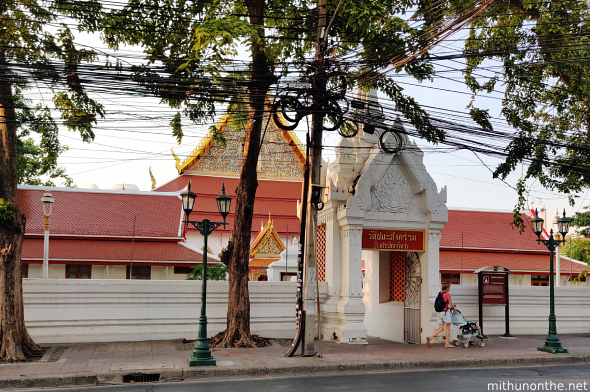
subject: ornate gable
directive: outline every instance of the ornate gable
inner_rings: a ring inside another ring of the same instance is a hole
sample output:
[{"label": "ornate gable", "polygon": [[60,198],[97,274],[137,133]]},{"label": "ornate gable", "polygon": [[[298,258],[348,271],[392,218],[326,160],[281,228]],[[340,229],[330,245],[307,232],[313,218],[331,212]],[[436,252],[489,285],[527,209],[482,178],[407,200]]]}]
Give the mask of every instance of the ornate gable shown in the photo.
[{"label": "ornate gable", "polygon": [[[228,114],[218,123],[217,127],[225,138],[226,142],[225,146],[215,141],[212,131],[182,163],[175,155],[178,174],[190,174],[219,175],[233,177],[239,177],[242,165],[242,156],[244,137],[244,130],[235,128],[230,123],[230,118]],[[280,130],[271,119],[266,116],[263,122],[263,132],[264,138],[258,166],[258,178],[268,179],[302,181],[303,176],[303,166],[305,162],[305,154],[297,137],[293,132]]]},{"label": "ornate gable", "polygon": [[271,259],[276,260],[280,259],[280,254],[285,250],[285,246],[282,242],[274,227],[272,220],[269,215],[269,220],[265,226],[263,227],[254,240],[250,248],[250,259]]}]

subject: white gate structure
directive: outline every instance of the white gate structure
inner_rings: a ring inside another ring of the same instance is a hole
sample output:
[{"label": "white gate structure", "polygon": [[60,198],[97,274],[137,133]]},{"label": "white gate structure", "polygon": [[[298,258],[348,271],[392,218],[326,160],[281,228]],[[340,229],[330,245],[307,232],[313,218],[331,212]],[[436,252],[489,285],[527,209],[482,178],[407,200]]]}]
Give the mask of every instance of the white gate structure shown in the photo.
[{"label": "white gate structure", "polygon": [[[355,138],[342,138],[336,150],[336,160],[329,165],[326,178],[327,202],[318,216],[318,225],[325,225],[325,271],[320,271],[328,285],[328,297],[321,307],[322,334],[325,340],[336,338],[343,343],[365,344],[367,335],[398,341],[425,343],[425,337],[433,331],[429,323],[433,310],[432,304],[440,287],[439,278],[439,254],[440,232],[449,218],[446,203],[446,186],[439,190],[423,164],[423,152],[407,138],[399,117],[393,126],[400,131],[405,147],[401,152],[392,155],[382,152],[378,146],[379,128],[372,134],[366,134],[361,130]],[[411,252],[409,258],[414,264],[410,272],[406,272],[406,252]],[[419,270],[420,278],[411,276],[410,287],[406,287],[406,273],[413,274]],[[362,278],[363,258],[365,274],[364,288]],[[408,321],[407,338],[404,319],[411,317]],[[412,298],[404,299],[411,294]]]}]

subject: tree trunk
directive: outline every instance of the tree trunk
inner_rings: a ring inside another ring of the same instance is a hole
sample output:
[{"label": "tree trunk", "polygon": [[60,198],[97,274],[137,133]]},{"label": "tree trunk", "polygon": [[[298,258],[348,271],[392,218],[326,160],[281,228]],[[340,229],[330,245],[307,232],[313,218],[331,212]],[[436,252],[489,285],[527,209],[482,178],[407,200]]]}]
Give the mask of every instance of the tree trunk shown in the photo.
[{"label": "tree trunk", "polygon": [[253,210],[257,186],[257,167],[261,144],[261,134],[268,90],[273,81],[273,74],[264,53],[264,12],[265,0],[247,0],[246,4],[248,9],[250,23],[259,27],[260,40],[253,40],[251,52],[252,56],[252,74],[249,91],[249,107],[247,127],[246,126],[242,169],[238,186],[236,190],[236,203],[233,235],[231,239],[232,247],[228,268],[229,276],[228,310],[227,317],[227,330],[218,335],[217,340],[222,339],[217,347],[255,347],[256,343],[252,338],[250,331],[250,306],[248,284],[248,269]]},{"label": "tree trunk", "polygon": [[0,361],[21,361],[32,356],[39,356],[43,351],[30,337],[25,327],[22,282],[21,253],[26,221],[24,216],[16,204],[17,160],[17,130],[14,104],[10,82],[11,78],[4,54],[0,51],[0,199],[4,199],[0,204]]}]

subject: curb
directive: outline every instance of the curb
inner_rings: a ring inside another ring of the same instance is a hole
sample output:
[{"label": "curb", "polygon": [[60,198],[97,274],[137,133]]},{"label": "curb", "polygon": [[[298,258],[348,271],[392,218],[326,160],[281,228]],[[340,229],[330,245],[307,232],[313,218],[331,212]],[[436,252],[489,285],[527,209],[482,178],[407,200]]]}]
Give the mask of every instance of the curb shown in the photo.
[{"label": "curb", "polygon": [[306,373],[311,375],[319,373],[335,373],[343,371],[377,371],[400,370],[427,370],[457,368],[467,368],[513,366],[547,366],[563,364],[578,364],[590,362],[590,356],[569,356],[564,357],[511,358],[468,360],[428,361],[361,363],[316,365],[308,366],[270,367],[259,367],[236,369],[194,369],[184,370],[184,380],[194,380],[208,378],[271,375],[285,375]]},{"label": "curb", "polygon": [[[590,363],[590,356],[582,355],[578,356],[562,356],[523,358],[473,359],[464,359],[441,361],[380,362],[370,363],[327,364],[303,366],[259,367],[231,369],[227,368],[207,368],[167,370],[159,372],[160,379],[157,383],[189,380],[193,381],[198,380],[250,376],[284,375],[305,374],[311,375],[336,373],[344,371],[350,372],[359,371],[425,370],[461,368],[496,367],[509,366],[547,366],[565,364],[575,364]],[[122,385],[125,372],[110,373],[75,375],[69,375],[46,377],[10,378],[0,379],[0,389],[12,389],[48,387],[55,388],[77,386]],[[157,373],[152,371],[139,371],[134,374],[152,374]]]}]

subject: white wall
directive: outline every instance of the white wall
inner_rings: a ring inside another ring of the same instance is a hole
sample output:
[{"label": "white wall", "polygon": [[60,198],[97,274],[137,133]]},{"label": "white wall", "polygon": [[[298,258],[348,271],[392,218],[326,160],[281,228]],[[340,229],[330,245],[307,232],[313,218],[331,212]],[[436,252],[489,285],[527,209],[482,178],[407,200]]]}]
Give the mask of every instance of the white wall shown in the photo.
[{"label": "white wall", "polygon": [[[547,334],[548,328],[549,302],[549,287],[510,286],[509,294],[510,306],[510,331],[511,335],[528,334]],[[590,288],[582,287],[555,287],[555,309],[558,334],[569,333],[590,333]],[[453,302],[466,318],[475,321],[479,321],[477,286],[453,285],[450,290]],[[484,334],[503,334],[505,330],[504,306],[494,305],[483,305],[483,312]]]},{"label": "white wall", "polygon": [[[135,341],[177,339],[196,339],[198,332],[198,320],[200,312],[201,281],[193,281],[92,279],[88,280],[66,279],[30,279],[23,279],[25,320],[28,331],[37,343],[61,343]],[[295,304],[296,282],[249,282],[251,309],[251,333],[266,337],[293,338],[295,329]],[[228,282],[209,281],[207,301],[208,333],[211,337],[225,329],[226,323]],[[326,284],[320,282],[320,297],[323,302],[327,291]]]},{"label": "white wall", "polygon": [[365,251],[365,290],[363,299],[365,306],[365,315],[364,322],[368,335],[394,341],[404,342],[404,302],[390,301],[390,253],[385,251],[381,252],[377,251]]}]

